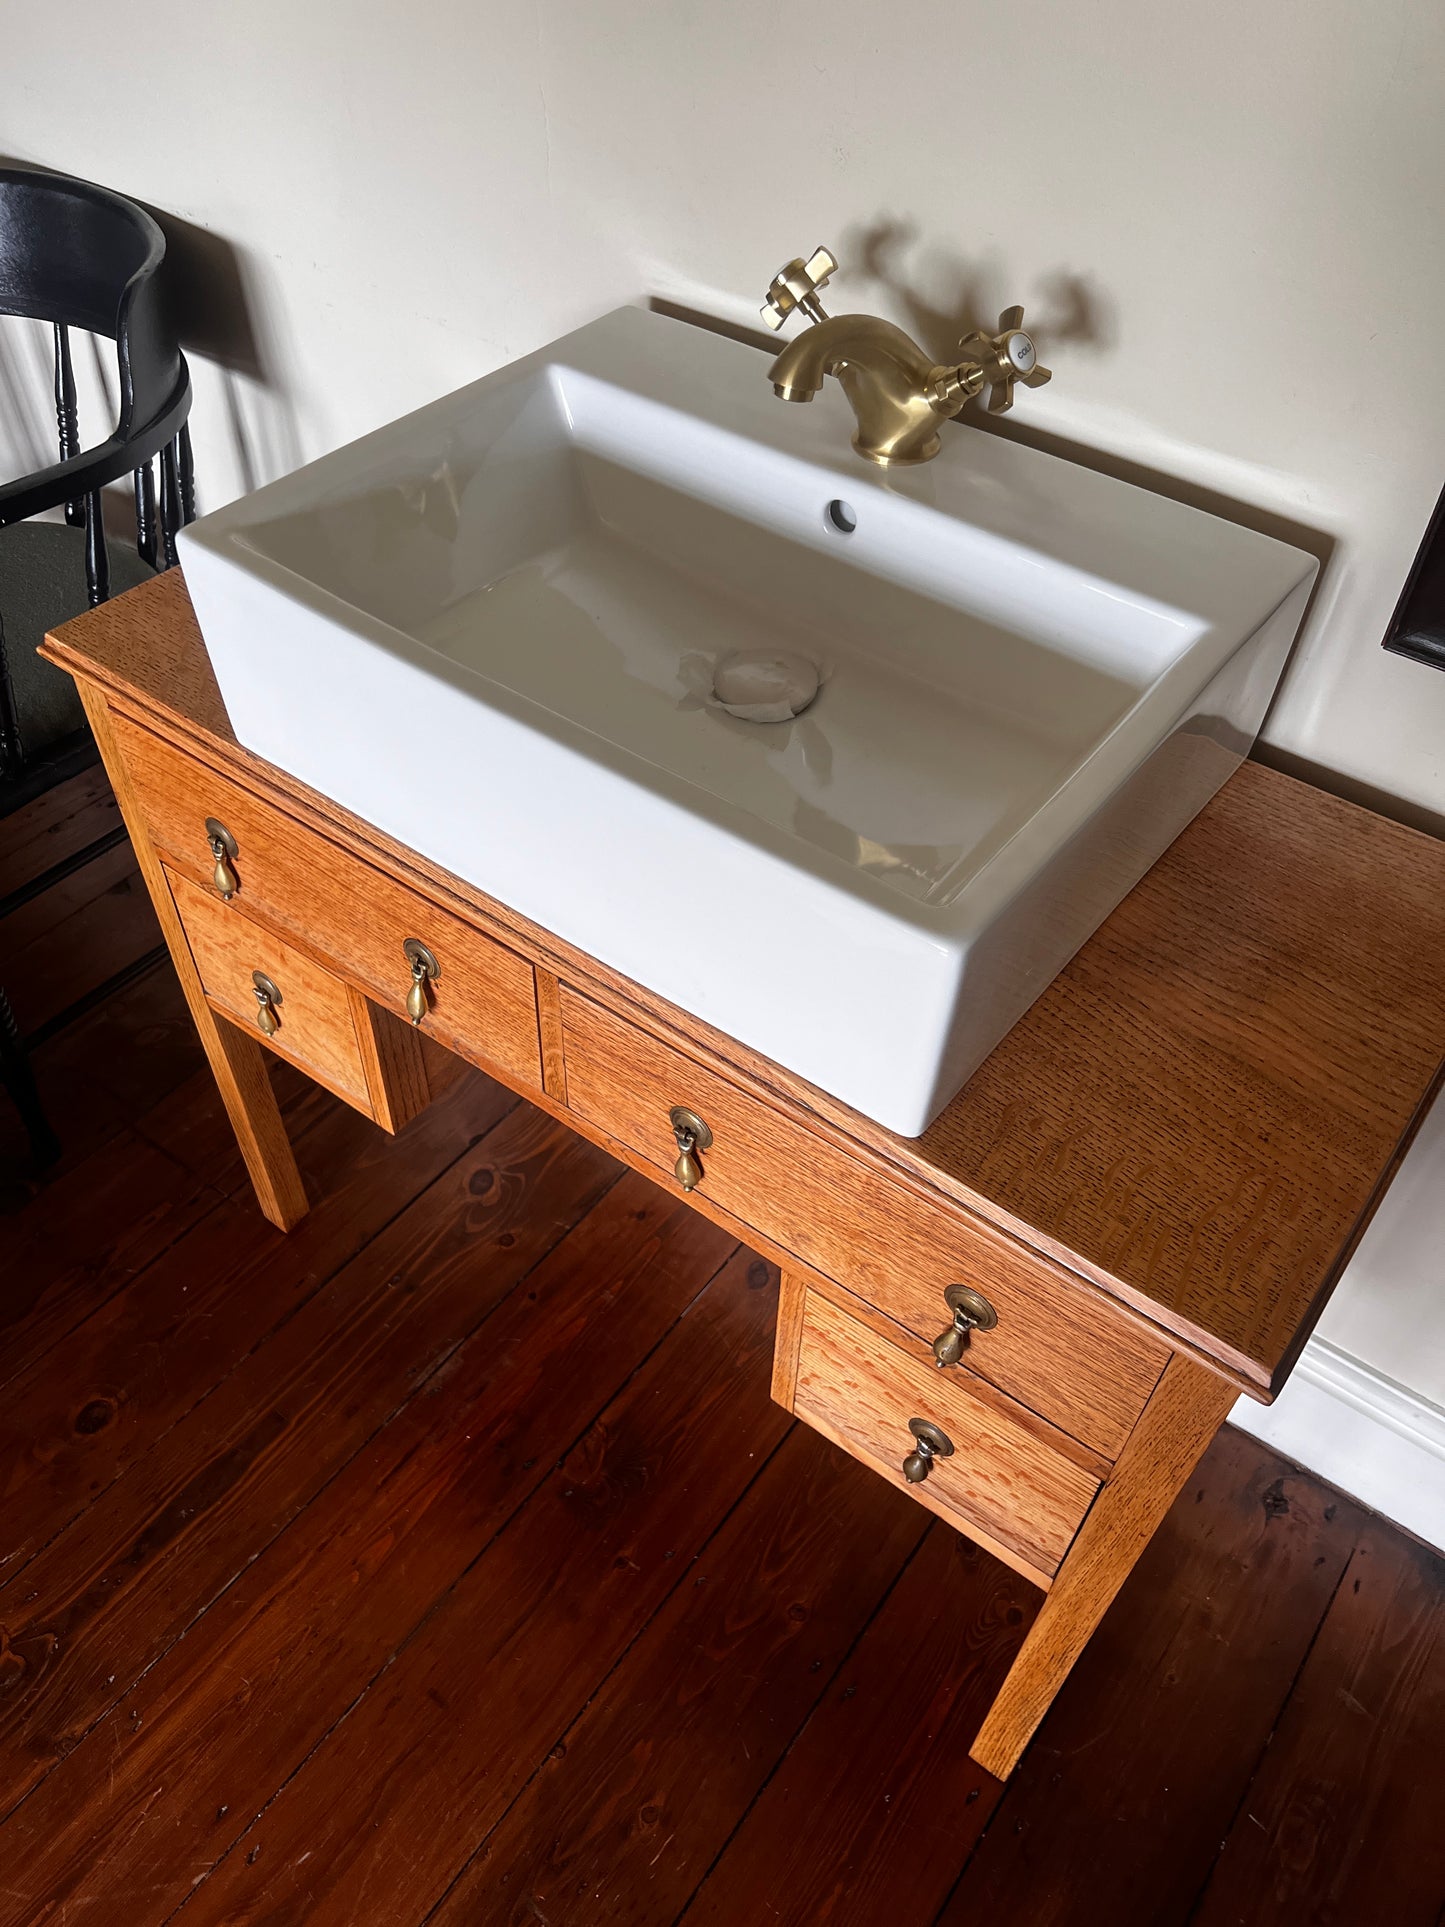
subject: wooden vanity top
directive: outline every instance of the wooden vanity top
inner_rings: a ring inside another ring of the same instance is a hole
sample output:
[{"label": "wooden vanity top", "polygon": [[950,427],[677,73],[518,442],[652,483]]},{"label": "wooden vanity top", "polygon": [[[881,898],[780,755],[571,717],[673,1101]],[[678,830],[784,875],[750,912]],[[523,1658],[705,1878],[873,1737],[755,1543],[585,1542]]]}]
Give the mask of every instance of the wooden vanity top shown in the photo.
[{"label": "wooden vanity top", "polygon": [[[1245,764],[1037,1002],[923,1138],[904,1141],[604,967],[365,824],[235,743],[181,577],[175,569],[56,632],[45,653],[162,732],[385,870],[481,916],[550,969],[661,1031],[671,1042],[913,1186],[941,1193],[1054,1258],[1183,1340],[1257,1395],[1268,1396],[1283,1380],[1437,1087],[1445,1055],[1445,845],[1255,763]],[[767,969],[767,931],[758,931],[759,969]]]}]

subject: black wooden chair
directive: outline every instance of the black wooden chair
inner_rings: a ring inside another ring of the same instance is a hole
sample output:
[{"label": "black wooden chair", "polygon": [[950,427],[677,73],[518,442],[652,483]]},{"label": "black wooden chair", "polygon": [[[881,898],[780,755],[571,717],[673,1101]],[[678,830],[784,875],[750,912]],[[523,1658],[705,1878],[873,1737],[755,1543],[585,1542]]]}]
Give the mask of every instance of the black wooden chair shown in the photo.
[{"label": "black wooden chair", "polygon": [[[33,654],[46,626],[106,600],[112,589],[176,562],[176,533],[194,515],[189,373],[166,311],[162,279],[166,241],[156,221],[137,205],[96,185],[30,167],[0,167],[0,314],[48,323],[53,334],[57,461],[17,479],[0,482],[0,818],[94,760],[95,753],[68,679]],[[102,441],[82,448],[71,347],[72,329],[114,339],[120,404],[114,428]],[[38,1103],[19,1035],[0,989],[0,1073],[25,1116],[36,1166],[52,1160],[57,1150]],[[135,557],[112,556],[103,528],[102,490],[128,479],[135,503]],[[108,845],[109,837],[0,903],[0,918]],[[31,521],[61,508],[64,523]]]}]

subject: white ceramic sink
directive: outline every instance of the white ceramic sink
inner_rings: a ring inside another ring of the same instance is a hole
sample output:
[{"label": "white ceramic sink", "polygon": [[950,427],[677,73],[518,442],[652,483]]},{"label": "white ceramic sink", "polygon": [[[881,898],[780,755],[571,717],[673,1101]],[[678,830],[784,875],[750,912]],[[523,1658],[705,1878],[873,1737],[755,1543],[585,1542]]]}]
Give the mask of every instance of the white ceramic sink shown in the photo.
[{"label": "white ceramic sink", "polygon": [[[834,383],[808,408],[775,400],[757,350],[657,315],[624,309],[198,522],[182,534],[186,579],[239,740],[462,878],[901,1134],[919,1134],[1247,752],[1282,667],[1317,567],[1313,557],[1224,521],[974,429],[945,430],[940,457],[914,470],[873,470],[850,452],[851,414]],[[793,722],[740,721],[711,700],[718,660],[751,649],[792,651],[823,671],[817,699]],[[845,534],[828,513],[841,499],[857,524]]]}]

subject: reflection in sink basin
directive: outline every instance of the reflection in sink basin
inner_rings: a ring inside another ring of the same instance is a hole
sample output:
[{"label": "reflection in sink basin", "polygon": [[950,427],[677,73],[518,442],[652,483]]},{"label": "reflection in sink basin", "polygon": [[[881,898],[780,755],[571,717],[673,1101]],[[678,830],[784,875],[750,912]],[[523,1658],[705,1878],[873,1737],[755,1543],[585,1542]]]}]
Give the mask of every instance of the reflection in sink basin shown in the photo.
[{"label": "reflection in sink basin", "polygon": [[[959,430],[928,469],[862,474],[826,410],[778,410],[755,352],[661,317],[625,310],[197,524],[184,535],[187,578],[239,738],[464,878],[895,1129],[918,1132],[1231,770],[1257,728],[1302,611],[1314,560],[1278,543],[994,437]],[[805,656],[823,672],[817,699],[790,723],[742,722],[709,699],[717,662],[759,646]]]}]

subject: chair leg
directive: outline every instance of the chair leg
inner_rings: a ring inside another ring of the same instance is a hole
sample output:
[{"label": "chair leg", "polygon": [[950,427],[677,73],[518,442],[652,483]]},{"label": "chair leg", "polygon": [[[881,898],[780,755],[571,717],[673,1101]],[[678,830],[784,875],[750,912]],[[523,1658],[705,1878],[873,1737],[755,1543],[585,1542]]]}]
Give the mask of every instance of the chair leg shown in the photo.
[{"label": "chair leg", "polygon": [[161,522],[162,568],[168,569],[176,565],[178,558],[175,537],[182,524],[181,513],[181,493],[176,451],[176,440],[162,448],[160,456],[161,490]]},{"label": "chair leg", "polygon": [[110,589],[109,562],[104,533],[101,491],[97,490],[89,491],[85,498],[85,555],[89,606],[93,608],[108,600]]},{"label": "chair leg", "polygon": [[134,472],[135,505],[138,555],[150,568],[155,568],[157,560],[157,538],[155,482],[153,462],[149,459]]},{"label": "chair leg", "polygon": [[[55,323],[54,328],[55,399],[59,455],[62,462],[68,460],[79,451],[79,440],[75,385],[67,329],[63,324]],[[83,501],[75,500],[65,504],[65,521],[70,526],[79,527],[85,518]]]},{"label": "chair leg", "polygon": [[18,713],[10,674],[3,616],[0,614],[0,780],[7,780],[20,774],[24,763],[24,750],[20,732]]},{"label": "chair leg", "polygon": [[59,1157],[61,1147],[44,1111],[30,1061],[5,991],[0,987],[0,1079],[15,1105],[26,1128],[34,1166],[37,1171],[45,1169]]},{"label": "chair leg", "polygon": [[181,525],[186,526],[195,520],[194,466],[191,441],[188,424],[183,423],[176,438],[177,458],[180,494]]}]

